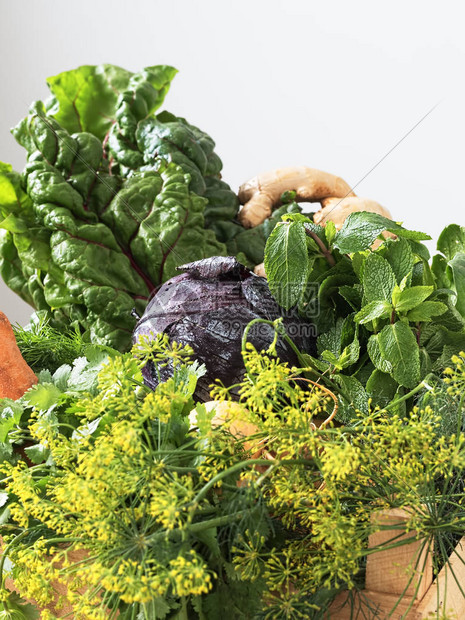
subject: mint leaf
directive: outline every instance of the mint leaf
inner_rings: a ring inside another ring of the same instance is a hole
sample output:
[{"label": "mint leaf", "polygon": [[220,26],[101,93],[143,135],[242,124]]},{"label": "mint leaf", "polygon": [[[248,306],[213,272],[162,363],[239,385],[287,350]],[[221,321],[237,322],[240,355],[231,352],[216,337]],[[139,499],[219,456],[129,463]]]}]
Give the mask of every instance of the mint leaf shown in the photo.
[{"label": "mint leaf", "polygon": [[408,242],[415,256],[417,256],[425,261],[429,261],[431,257],[430,253],[427,247],[422,243],[408,238]]},{"label": "mint leaf", "polygon": [[325,349],[321,354],[321,358],[334,366],[337,370],[341,370],[355,363],[359,359],[360,351],[360,346],[358,336],[358,331],[354,323],[352,314],[344,319],[339,318],[334,326],[330,330],[319,337],[318,344],[319,348],[325,347]]},{"label": "mint leaf", "polygon": [[392,364],[389,360],[384,358],[381,352],[379,341],[379,334],[375,334],[370,337],[368,341],[367,348],[368,353],[371,360],[376,368],[384,373],[391,373],[392,369]]},{"label": "mint leaf", "polygon": [[316,234],[319,238],[319,239],[325,243],[326,242],[325,229],[324,227],[320,225],[310,221],[311,222],[306,222],[304,223],[305,229]]},{"label": "mint leaf", "polygon": [[383,231],[387,229],[387,225],[392,224],[390,220],[374,213],[359,212],[350,214],[337,234],[334,241],[333,246],[338,249],[343,253],[351,253],[365,250],[370,248],[374,241]]},{"label": "mint leaf", "polygon": [[455,224],[450,224],[442,231],[438,239],[437,248],[448,260],[452,260],[458,252],[465,253],[465,228]]},{"label": "mint leaf", "polygon": [[429,264],[426,260],[422,259],[414,265],[412,272],[411,285],[414,286],[430,286],[436,284],[435,278]]},{"label": "mint leaf", "polygon": [[427,301],[420,304],[416,307],[408,312],[407,319],[412,322],[417,322],[430,321],[432,317],[439,316],[445,313],[448,309],[447,305],[441,302]]},{"label": "mint leaf", "polygon": [[355,316],[355,321],[361,324],[366,323],[378,318],[388,318],[391,314],[393,309],[392,304],[385,300],[381,300],[379,301],[373,301],[363,307]]},{"label": "mint leaf", "polygon": [[335,380],[340,386],[349,400],[351,405],[357,410],[365,414],[368,414],[368,397],[365,390],[360,382],[353,376],[349,376],[340,374],[335,376]]},{"label": "mint leaf", "polygon": [[268,279],[269,288],[279,305],[287,309],[297,304],[307,279],[308,265],[308,256],[305,230],[300,222],[281,222],[274,229],[268,239],[265,250],[265,269]]},{"label": "mint leaf", "polygon": [[324,229],[325,231],[326,240],[328,247],[331,246],[332,243],[335,238],[337,231],[335,224],[331,221],[328,221]]},{"label": "mint leaf", "polygon": [[393,242],[388,245],[387,251],[384,256],[389,263],[395,275],[398,285],[412,271],[414,264],[414,255],[411,248],[410,242],[403,238],[399,238],[398,240]]},{"label": "mint leaf", "polygon": [[335,354],[328,350],[324,350],[321,354],[321,358],[336,367],[338,367],[339,359]]},{"label": "mint leaf", "polygon": [[448,263],[446,259],[441,254],[436,254],[433,258],[431,268],[435,278],[437,287],[439,288],[450,289],[452,286],[452,274],[447,271]]},{"label": "mint leaf", "polygon": [[[398,285],[396,284],[392,292],[392,303],[395,307],[399,300],[400,295],[404,287],[402,288]],[[403,285],[404,281],[402,281],[401,286]]]},{"label": "mint leaf", "polygon": [[366,390],[373,399],[376,405],[383,407],[387,405],[395,396],[398,385],[396,381],[387,373],[382,372],[378,369],[375,369],[370,376],[366,385]]},{"label": "mint leaf", "polygon": [[404,322],[399,321],[395,323],[385,326],[382,331],[378,334],[379,350],[382,359],[388,361],[391,366],[390,375],[401,385],[408,388],[412,388],[418,384],[420,380],[420,371],[419,348],[414,335],[410,327]]},{"label": "mint leaf", "polygon": [[308,223],[312,221],[309,218],[303,214],[299,212],[295,212],[297,213],[285,213],[281,218],[283,221],[300,222]]},{"label": "mint leaf", "polygon": [[339,287],[339,294],[346,300],[353,310],[358,311],[362,303],[362,294],[363,290],[361,284],[356,284],[352,286],[344,285]]},{"label": "mint leaf", "polygon": [[430,296],[434,289],[434,286],[413,286],[415,287],[408,288],[400,292],[394,305],[396,312],[405,312],[414,308],[420,304]]},{"label": "mint leaf", "polygon": [[420,232],[406,230],[400,225],[395,222],[375,213],[361,212],[357,212],[349,215],[340,231],[336,235],[333,246],[338,249],[343,253],[351,253],[365,250],[370,248],[376,238],[385,230],[393,232],[397,235],[410,239],[417,240],[423,240],[430,239],[430,236]]},{"label": "mint leaf", "polygon": [[[405,401],[399,403],[395,402],[405,395],[405,389],[399,385],[394,396],[389,404],[391,405],[390,411],[392,415],[396,415],[403,418],[406,414],[407,410]],[[393,403],[397,403],[394,405],[393,407]]]},{"label": "mint leaf", "polygon": [[456,305],[455,303],[456,308],[462,316],[465,316],[465,253],[459,252],[450,260],[448,264],[453,276],[453,287],[457,294]]},{"label": "mint leaf", "polygon": [[328,364],[324,362],[319,359],[315,358],[308,354],[303,353],[302,358],[310,368],[314,368],[318,370],[322,373],[327,371],[328,369]]},{"label": "mint leaf", "polygon": [[341,316],[336,322],[334,326],[327,331],[318,336],[317,347],[319,352],[325,350],[329,351],[337,357],[338,357],[341,351],[342,333],[344,324],[344,320]]},{"label": "mint leaf", "polygon": [[341,370],[353,364],[358,361],[360,353],[360,346],[359,341],[357,335],[356,335],[352,343],[345,347],[342,352],[339,359],[338,365]]},{"label": "mint leaf", "polygon": [[363,271],[363,278],[362,282],[365,296],[367,302],[383,300],[391,302],[392,293],[396,282],[396,278],[390,264],[381,255],[374,253],[370,253],[365,261]]},{"label": "mint leaf", "polygon": [[323,304],[327,303],[331,304],[339,291],[341,286],[346,285],[351,285],[355,283],[356,279],[355,275],[352,273],[336,273],[325,278],[320,284],[318,291],[318,295],[320,299],[320,303]]}]

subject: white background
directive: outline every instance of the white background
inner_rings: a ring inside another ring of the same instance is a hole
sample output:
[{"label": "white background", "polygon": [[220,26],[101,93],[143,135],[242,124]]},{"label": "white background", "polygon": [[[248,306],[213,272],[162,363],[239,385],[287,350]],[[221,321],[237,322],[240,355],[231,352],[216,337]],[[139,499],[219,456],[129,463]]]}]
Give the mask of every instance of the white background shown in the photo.
[{"label": "white background", "polygon": [[[464,166],[465,122],[465,18],[460,2],[329,2],[261,0],[202,0],[150,0],[117,1],[0,0],[0,159],[21,170],[25,156],[8,131],[26,113],[31,100],[47,97],[46,77],[83,64],[113,63],[134,71],[153,64],[172,64],[180,70],[166,99],[166,107],[212,135],[224,164],[224,179],[235,188],[259,172],[279,166],[306,165],[335,173],[354,186],[436,103],[440,105],[356,188],[358,195],[373,198],[389,208],[394,218],[411,228],[426,231],[435,238],[448,222],[464,224],[465,184]],[[0,307],[13,322],[26,322],[31,310],[0,282]]]}]

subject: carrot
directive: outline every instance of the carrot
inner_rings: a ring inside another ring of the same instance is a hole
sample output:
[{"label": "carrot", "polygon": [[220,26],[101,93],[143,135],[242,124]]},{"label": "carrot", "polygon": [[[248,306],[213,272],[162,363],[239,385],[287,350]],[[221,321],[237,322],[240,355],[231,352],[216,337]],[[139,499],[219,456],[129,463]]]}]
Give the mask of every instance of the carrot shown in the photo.
[{"label": "carrot", "polygon": [[37,377],[22,356],[20,351],[17,345],[13,330],[9,321],[5,314],[0,311],[0,398],[8,398],[16,400],[22,396],[31,386],[37,383]]}]

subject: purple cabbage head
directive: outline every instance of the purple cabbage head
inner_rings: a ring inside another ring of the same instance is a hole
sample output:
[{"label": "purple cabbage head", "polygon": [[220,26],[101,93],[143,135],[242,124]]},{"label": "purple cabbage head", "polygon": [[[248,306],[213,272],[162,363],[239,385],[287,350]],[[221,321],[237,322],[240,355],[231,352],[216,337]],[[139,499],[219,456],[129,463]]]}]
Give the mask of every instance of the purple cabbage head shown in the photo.
[{"label": "purple cabbage head", "polygon": [[[258,318],[273,320],[283,315],[283,325],[299,350],[315,355],[316,350],[313,326],[304,322],[294,313],[286,312],[278,306],[270,293],[266,279],[258,276],[242,265],[233,257],[212,257],[178,267],[185,272],[164,283],[146,308],[145,312],[136,325],[133,336],[134,343],[142,335],[168,334],[169,339],[192,347],[196,359],[205,365],[207,373],[198,381],[195,397],[203,401],[210,400],[209,386],[218,378],[227,386],[240,382],[245,372],[241,352],[241,342],[244,329],[251,320]],[[250,328],[248,340],[259,350],[268,348],[274,337],[274,331],[271,326],[259,323]],[[279,337],[276,350],[280,359],[292,365],[298,365],[296,355],[285,341]],[[158,385],[158,375],[150,362],[143,370],[144,382],[153,389]],[[170,367],[159,367],[161,380],[169,379]]]}]

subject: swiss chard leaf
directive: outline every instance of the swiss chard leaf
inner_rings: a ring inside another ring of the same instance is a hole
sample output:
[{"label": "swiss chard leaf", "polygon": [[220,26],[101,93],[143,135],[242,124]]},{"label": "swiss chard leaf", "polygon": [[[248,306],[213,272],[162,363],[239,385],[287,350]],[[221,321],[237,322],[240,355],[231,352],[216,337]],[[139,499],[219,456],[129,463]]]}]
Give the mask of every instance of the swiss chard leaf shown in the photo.
[{"label": "swiss chard leaf", "polygon": [[0,272],[7,284],[38,310],[44,310],[55,327],[68,327],[70,323],[96,342],[124,350],[129,347],[135,319],[131,314],[133,307],[141,315],[151,293],[162,283],[176,274],[177,265],[228,252],[224,243],[255,264],[262,261],[265,241],[264,231],[246,231],[234,219],[239,207],[237,196],[220,177],[221,161],[214,150],[214,141],[202,131],[170,113],[153,114],[162,103],[176,70],[166,66],[149,67],[136,75],[108,64],[95,67],[86,66],[48,79],[53,97],[46,107],[40,102],[33,104],[29,114],[14,131],[15,138],[28,150],[29,162],[21,178],[6,164],[0,165],[0,256]]},{"label": "swiss chard leaf", "polygon": [[82,66],[74,70],[64,72],[47,79],[47,83],[54,97],[47,110],[69,133],[86,131],[93,134],[102,140],[114,123],[119,98],[132,84],[148,90],[146,84],[151,84],[158,93],[158,96],[150,107],[141,105],[140,100],[134,102],[141,114],[150,114],[162,103],[169,86],[177,71],[172,67],[162,65],[146,68],[139,74],[134,74],[114,65],[105,64],[96,66]]}]

